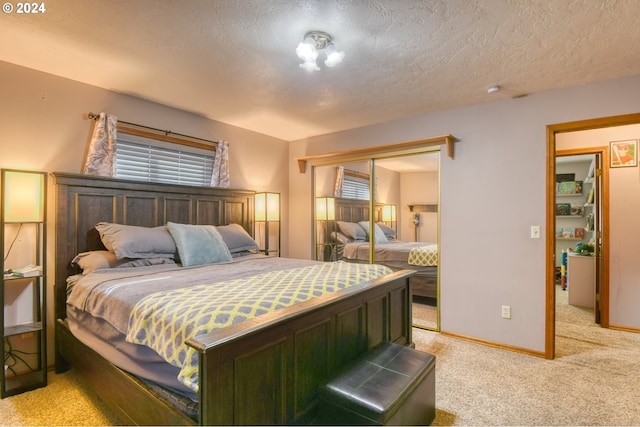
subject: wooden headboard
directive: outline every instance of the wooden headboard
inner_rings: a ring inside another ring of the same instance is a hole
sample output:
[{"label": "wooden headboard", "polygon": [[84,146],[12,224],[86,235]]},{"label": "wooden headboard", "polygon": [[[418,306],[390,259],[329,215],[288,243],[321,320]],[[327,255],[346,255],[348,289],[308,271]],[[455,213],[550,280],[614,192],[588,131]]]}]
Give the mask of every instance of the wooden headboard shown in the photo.
[{"label": "wooden headboard", "polygon": [[[370,218],[369,214],[370,212],[370,201],[366,200],[342,198],[335,198],[335,213],[336,221],[356,222],[363,221],[368,221]],[[375,210],[374,214],[375,222],[378,222],[382,220],[382,203],[375,203]]]},{"label": "wooden headboard", "polygon": [[100,221],[131,225],[153,227],[172,222],[190,224],[224,225],[234,223],[241,225],[253,236],[254,200],[255,191],[150,183],[57,172],[52,174],[56,185],[56,236],[55,311],[56,319],[66,317],[66,278],[71,274],[77,273],[71,265],[71,260],[79,253],[104,248],[94,227]]}]

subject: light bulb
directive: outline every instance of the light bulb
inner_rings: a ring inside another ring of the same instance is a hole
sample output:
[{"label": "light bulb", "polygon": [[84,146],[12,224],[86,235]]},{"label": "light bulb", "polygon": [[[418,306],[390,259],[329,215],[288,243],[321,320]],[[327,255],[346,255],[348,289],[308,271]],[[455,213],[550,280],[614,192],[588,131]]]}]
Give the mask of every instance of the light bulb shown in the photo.
[{"label": "light bulb", "polygon": [[325,51],[327,58],[325,61],[325,65],[328,67],[333,67],[338,64],[341,63],[345,56],[344,52],[338,52],[334,44],[330,43],[326,48]]},{"label": "light bulb", "polygon": [[312,71],[319,71],[320,69],[317,65],[316,61],[314,60],[310,61],[306,61],[303,63],[299,65],[299,66],[307,71],[311,72]]},{"label": "light bulb", "polygon": [[318,54],[316,49],[314,40],[310,37],[306,37],[304,41],[300,43],[296,49],[296,53],[298,57],[306,62],[312,61],[316,61]]}]

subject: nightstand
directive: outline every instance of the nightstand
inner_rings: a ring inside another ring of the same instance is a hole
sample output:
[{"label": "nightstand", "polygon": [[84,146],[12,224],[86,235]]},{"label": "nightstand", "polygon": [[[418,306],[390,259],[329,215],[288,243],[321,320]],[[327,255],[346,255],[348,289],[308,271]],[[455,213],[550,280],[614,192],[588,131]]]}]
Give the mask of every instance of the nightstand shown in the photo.
[{"label": "nightstand", "polygon": [[4,273],[0,283],[0,299],[3,309],[0,315],[0,330],[2,334],[4,367],[0,379],[0,397],[3,398],[45,386],[47,385],[46,332],[46,196],[47,173],[33,172],[2,169],[0,213],[0,245],[3,255],[1,266]]}]

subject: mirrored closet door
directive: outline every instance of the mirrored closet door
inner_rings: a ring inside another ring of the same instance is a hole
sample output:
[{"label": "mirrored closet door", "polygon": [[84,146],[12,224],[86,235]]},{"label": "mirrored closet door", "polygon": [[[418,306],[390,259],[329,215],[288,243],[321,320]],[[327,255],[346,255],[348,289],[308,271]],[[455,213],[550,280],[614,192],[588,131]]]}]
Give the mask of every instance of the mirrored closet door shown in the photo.
[{"label": "mirrored closet door", "polygon": [[385,264],[395,270],[406,269],[415,270],[417,274],[412,278],[413,300],[413,321],[415,326],[439,331],[439,276],[438,272],[439,252],[439,150],[432,150],[425,153],[378,158],[346,163],[314,167],[315,227],[315,259],[328,261],[341,260],[352,262]]}]

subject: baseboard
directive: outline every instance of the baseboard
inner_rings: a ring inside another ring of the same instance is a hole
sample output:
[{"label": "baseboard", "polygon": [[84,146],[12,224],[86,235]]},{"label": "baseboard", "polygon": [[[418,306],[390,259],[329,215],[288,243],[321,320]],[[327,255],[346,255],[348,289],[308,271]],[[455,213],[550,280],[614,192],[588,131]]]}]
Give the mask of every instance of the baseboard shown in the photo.
[{"label": "baseboard", "polygon": [[492,347],[525,354],[543,358],[545,358],[545,353],[543,352],[533,350],[514,346],[507,345],[490,341],[480,339],[466,336],[445,331],[440,331],[441,334],[447,336],[477,343]]},{"label": "baseboard", "polygon": [[617,330],[635,333],[640,333],[640,328],[630,327],[627,326],[613,325],[610,324],[608,328],[609,329]]}]

